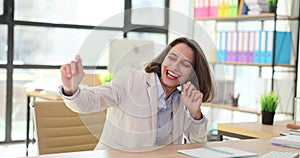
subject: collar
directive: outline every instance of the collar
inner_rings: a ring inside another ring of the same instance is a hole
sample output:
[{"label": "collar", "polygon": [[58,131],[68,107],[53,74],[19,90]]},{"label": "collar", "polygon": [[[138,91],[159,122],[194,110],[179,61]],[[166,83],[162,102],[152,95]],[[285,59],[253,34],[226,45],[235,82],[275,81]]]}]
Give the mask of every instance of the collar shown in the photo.
[{"label": "collar", "polygon": [[[162,100],[161,99],[165,100],[165,97],[166,95],[163,88],[159,78],[157,74],[155,72],[155,76],[157,87],[157,96],[158,100]],[[176,90],[170,95],[170,96],[167,100],[171,99],[173,101],[171,102],[176,102],[178,98],[178,92],[180,91]]]}]

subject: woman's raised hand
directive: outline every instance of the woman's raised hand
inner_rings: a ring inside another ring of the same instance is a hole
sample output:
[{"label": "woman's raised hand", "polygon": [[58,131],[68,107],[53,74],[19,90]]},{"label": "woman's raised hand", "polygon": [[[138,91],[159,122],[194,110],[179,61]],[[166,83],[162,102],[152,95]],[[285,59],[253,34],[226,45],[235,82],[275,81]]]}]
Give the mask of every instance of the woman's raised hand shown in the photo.
[{"label": "woman's raised hand", "polygon": [[72,61],[69,63],[64,65],[60,67],[61,75],[62,84],[64,91],[65,95],[72,95],[78,88],[83,78],[84,74],[81,57],[78,55],[76,55],[75,60],[76,61]]},{"label": "woman's raised hand", "polygon": [[189,82],[183,85],[183,102],[185,103],[189,110],[193,118],[197,120],[201,119],[202,115],[201,110],[202,101],[203,97],[203,93],[195,88],[195,87],[189,80]]}]

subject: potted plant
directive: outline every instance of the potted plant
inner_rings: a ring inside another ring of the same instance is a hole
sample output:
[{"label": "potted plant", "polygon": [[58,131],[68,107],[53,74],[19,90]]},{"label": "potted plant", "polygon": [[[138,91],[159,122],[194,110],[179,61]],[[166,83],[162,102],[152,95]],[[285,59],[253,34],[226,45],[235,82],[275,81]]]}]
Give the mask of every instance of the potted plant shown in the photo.
[{"label": "potted plant", "polygon": [[270,92],[266,94],[262,94],[260,97],[260,101],[262,117],[262,123],[264,124],[273,125],[274,117],[276,109],[279,103],[279,99],[278,95],[274,92]]}]

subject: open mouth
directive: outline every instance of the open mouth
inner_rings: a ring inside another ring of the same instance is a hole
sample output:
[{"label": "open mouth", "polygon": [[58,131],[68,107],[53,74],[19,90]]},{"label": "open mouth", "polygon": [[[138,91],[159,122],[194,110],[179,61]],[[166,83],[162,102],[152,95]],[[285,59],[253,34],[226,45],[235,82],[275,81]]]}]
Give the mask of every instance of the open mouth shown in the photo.
[{"label": "open mouth", "polygon": [[177,80],[179,76],[173,72],[168,70],[166,72],[167,75],[166,75],[168,79],[173,80]]}]

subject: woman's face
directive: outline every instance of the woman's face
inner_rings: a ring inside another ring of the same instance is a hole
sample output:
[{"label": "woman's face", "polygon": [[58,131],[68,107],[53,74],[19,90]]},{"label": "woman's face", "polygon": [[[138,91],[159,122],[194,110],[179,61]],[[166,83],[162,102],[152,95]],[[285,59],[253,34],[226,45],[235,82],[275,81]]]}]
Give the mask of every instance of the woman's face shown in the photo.
[{"label": "woman's face", "polygon": [[194,75],[194,71],[193,67],[195,63],[194,54],[193,50],[187,45],[184,43],[180,43],[178,44],[177,44],[170,50],[168,54],[165,58],[162,64],[161,71],[161,81],[163,85],[172,88],[176,88],[180,85],[184,83],[189,79],[193,73]]}]

